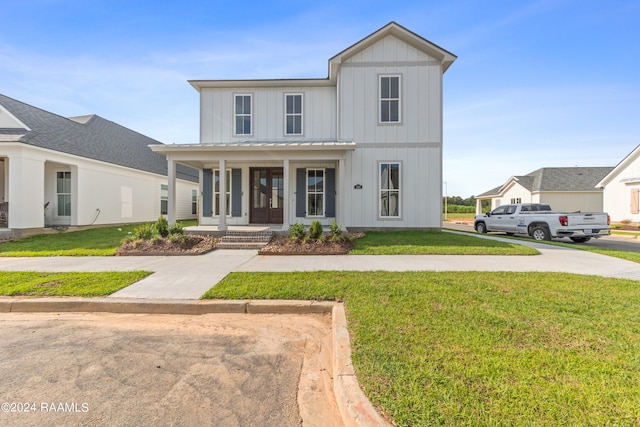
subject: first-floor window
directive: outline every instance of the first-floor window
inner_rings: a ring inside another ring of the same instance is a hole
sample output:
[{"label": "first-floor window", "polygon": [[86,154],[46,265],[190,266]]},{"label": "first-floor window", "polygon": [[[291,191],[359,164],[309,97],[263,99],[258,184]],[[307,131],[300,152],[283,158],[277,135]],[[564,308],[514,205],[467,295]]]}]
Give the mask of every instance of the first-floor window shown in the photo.
[{"label": "first-floor window", "polygon": [[307,216],[324,216],[324,193],[325,189],[324,180],[324,169],[309,169],[307,172]]},{"label": "first-floor window", "polygon": [[56,173],[57,180],[56,184],[57,198],[57,216],[71,216],[71,172],[65,171],[60,171]]},{"label": "first-floor window", "polygon": [[386,163],[380,163],[380,178],[380,217],[400,217],[400,211],[401,185],[400,178],[400,163],[384,162]]},{"label": "first-floor window", "polygon": [[168,185],[162,184],[161,185],[161,215],[167,215],[168,213]]},{"label": "first-floor window", "polygon": [[[220,171],[215,169],[214,174],[214,215],[220,215]],[[231,215],[231,174],[231,170],[227,168],[225,178],[226,196],[225,211],[227,216]]]},{"label": "first-floor window", "polygon": [[192,215],[196,215],[197,213],[197,190],[193,189],[192,190],[192,207],[191,211]]}]

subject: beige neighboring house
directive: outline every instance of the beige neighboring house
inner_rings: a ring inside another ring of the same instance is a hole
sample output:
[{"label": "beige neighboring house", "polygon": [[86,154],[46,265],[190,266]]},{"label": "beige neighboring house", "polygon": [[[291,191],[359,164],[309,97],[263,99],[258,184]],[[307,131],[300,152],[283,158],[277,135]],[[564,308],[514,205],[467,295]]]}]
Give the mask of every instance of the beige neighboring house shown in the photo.
[{"label": "beige neighboring house", "polygon": [[633,222],[640,222],[640,144],[614,168],[595,185],[603,191],[603,200],[604,210],[609,213],[612,221],[630,220]]},{"label": "beige neighboring house", "polygon": [[482,200],[491,200],[491,210],[504,204],[523,203],[538,203],[549,204],[553,210],[572,212],[576,211],[589,212],[603,212],[603,194],[602,189],[596,188],[596,184],[612,171],[613,167],[549,167],[539,169],[526,175],[511,177],[501,186],[476,196],[476,214],[482,213],[481,204]]},{"label": "beige neighboring house", "polygon": [[[155,220],[167,210],[168,200],[167,162],[164,156],[154,153],[148,146],[163,145],[158,141],[95,115],[65,118],[0,94],[0,234],[4,237],[17,237],[50,227],[69,227],[108,224],[136,223]],[[177,168],[176,183],[176,215],[178,219],[196,218],[198,187],[198,172],[181,165]]]},{"label": "beige neighboring house", "polygon": [[392,22],[329,59],[329,70],[327,78],[250,80],[191,80],[191,84],[200,94],[200,144],[152,146],[153,151],[166,155],[169,166],[169,220],[174,218],[174,168],[178,163],[199,169],[202,195],[199,223],[222,230],[232,225],[274,224],[285,229],[297,222],[307,225],[316,220],[327,226],[334,220],[342,227],[385,228],[440,228],[442,215],[443,75],[455,60],[456,56],[396,23]]}]

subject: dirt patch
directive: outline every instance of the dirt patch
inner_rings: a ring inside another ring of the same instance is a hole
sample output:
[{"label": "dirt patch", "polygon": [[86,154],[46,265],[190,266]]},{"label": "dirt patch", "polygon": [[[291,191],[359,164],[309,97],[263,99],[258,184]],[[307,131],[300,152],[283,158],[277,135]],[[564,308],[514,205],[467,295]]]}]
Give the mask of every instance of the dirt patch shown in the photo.
[{"label": "dirt patch", "polygon": [[353,240],[364,236],[364,233],[349,233],[346,240],[337,242],[333,242],[328,239],[323,241],[319,240],[311,240],[306,242],[302,241],[291,241],[288,236],[276,236],[264,247],[259,252],[260,255],[340,255],[347,254],[354,246]]},{"label": "dirt patch", "polygon": [[117,256],[145,255],[149,256],[184,255],[200,255],[212,251],[220,241],[219,237],[199,235],[188,235],[185,240],[178,241],[174,241],[164,238],[153,240],[140,240],[123,243],[116,251]]}]

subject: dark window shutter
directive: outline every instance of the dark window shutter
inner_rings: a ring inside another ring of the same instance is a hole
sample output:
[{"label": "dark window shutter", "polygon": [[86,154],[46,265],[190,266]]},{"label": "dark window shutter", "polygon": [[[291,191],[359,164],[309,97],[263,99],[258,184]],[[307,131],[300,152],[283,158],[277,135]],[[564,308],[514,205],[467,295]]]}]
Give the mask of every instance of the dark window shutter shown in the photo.
[{"label": "dark window shutter", "polygon": [[296,171],[296,217],[306,217],[306,169],[302,168],[297,168]]},{"label": "dark window shutter", "polygon": [[331,218],[335,218],[336,214],[336,208],[335,201],[336,197],[335,182],[335,168],[325,169],[326,195],[326,209],[325,216]]},{"label": "dark window shutter", "polygon": [[232,184],[231,193],[232,191],[232,200],[231,213],[232,217],[241,217],[241,205],[242,207],[241,192],[242,185],[241,178],[241,169],[236,168],[231,170]]},{"label": "dark window shutter", "polygon": [[204,217],[212,217],[212,206],[213,184],[213,173],[212,169],[203,169],[203,189],[202,208]]}]

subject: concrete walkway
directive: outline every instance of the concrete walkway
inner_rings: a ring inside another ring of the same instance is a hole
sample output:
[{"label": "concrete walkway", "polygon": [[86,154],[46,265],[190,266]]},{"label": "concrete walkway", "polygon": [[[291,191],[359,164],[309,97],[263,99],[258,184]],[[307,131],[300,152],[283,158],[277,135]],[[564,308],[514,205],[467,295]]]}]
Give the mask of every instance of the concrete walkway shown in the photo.
[{"label": "concrete walkway", "polygon": [[[151,256],[115,257],[56,257],[34,258],[0,258],[0,271],[41,271],[64,272],[83,271],[88,272],[146,270],[155,272],[151,276],[113,294],[111,298],[168,299],[199,299],[201,295],[216,284],[229,273],[234,271],[255,272],[315,271],[322,270],[366,271],[384,270],[389,271],[510,271],[563,272],[640,280],[640,264],[584,251],[542,244],[531,241],[521,241],[517,243],[539,249],[541,256],[488,256],[410,255],[373,256],[359,255],[335,256],[259,256],[255,250],[217,250],[205,255],[164,257]],[[476,236],[482,238],[514,242],[497,236]]]}]

